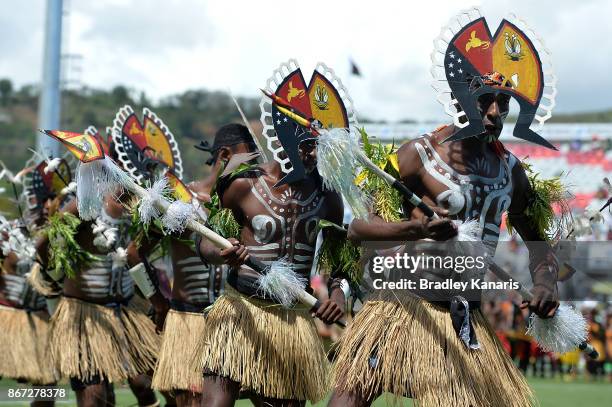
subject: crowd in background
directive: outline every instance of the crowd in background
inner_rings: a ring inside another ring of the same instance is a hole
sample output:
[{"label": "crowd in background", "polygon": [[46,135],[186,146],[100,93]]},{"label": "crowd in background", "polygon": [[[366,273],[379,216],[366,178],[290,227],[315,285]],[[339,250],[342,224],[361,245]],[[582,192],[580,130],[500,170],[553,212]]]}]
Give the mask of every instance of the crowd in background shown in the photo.
[{"label": "crowd in background", "polygon": [[589,341],[599,353],[599,358],[593,360],[587,357],[579,349],[563,354],[542,351],[532,338],[525,333],[528,323],[528,311],[520,308],[520,297],[517,301],[487,302],[483,304],[483,310],[496,332],[499,339],[520,369],[527,375],[553,378],[558,377],[569,381],[579,376],[585,377],[590,380],[607,380],[612,382],[612,308],[601,303],[589,301],[573,305],[582,311],[589,324]]},{"label": "crowd in background", "polygon": [[[589,341],[599,353],[599,358],[593,361],[578,350],[564,354],[557,354],[542,351],[531,337],[525,334],[529,316],[528,311],[519,307],[521,299],[517,293],[510,293],[510,298],[503,301],[490,301],[483,304],[483,309],[504,347],[524,373],[540,377],[560,377],[569,381],[580,375],[592,380],[607,380],[612,382],[612,292],[592,292],[580,301],[572,301],[572,305],[582,312],[588,323]],[[602,212],[602,220],[592,224],[592,232],[578,238],[579,241],[612,241],[612,214],[609,208]],[[610,196],[609,188],[604,185],[598,189],[588,206],[599,209],[606,203]],[[607,269],[604,283],[610,286],[612,269]],[[578,270],[572,278],[579,279],[584,276]],[[526,252],[516,258],[528,256]]]}]

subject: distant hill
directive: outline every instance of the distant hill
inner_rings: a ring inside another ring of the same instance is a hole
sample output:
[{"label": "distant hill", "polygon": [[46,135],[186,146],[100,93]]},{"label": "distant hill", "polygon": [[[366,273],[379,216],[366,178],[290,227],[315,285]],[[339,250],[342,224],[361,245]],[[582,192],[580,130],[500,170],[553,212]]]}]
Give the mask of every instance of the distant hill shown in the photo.
[{"label": "distant hill", "polygon": [[[102,131],[111,124],[119,108],[127,104],[131,105],[136,112],[141,112],[144,106],[149,107],[161,118],[175,135],[181,148],[187,180],[199,178],[208,171],[203,162],[209,157],[204,153],[191,147],[204,139],[211,141],[217,128],[221,125],[229,122],[241,120],[230,97],[222,92],[203,90],[191,90],[165,98],[153,105],[144,93],[138,93],[123,86],[118,86],[109,91],[84,87],[77,90],[62,91],[61,129],[71,131],[82,131],[92,124]],[[38,89],[30,84],[14,90],[10,80],[0,78],[0,138],[2,142],[0,152],[0,159],[10,168],[15,171],[21,169],[31,153],[27,150],[35,145],[38,103]],[[612,109],[607,111],[557,115],[553,115],[551,122],[612,122]],[[256,131],[262,130],[259,121],[259,98],[238,98],[239,102]],[[365,123],[371,122],[361,115],[360,122]],[[409,118],[401,122],[414,122]]]},{"label": "distant hill", "polygon": [[[208,158],[207,154],[192,147],[204,139],[211,141],[219,125],[235,121],[242,122],[233,102],[227,94],[220,92],[212,92],[205,90],[191,90],[184,93],[165,98],[156,104],[151,103],[144,94],[135,94],[125,87],[119,86],[109,91],[86,88],[62,92],[61,129],[74,132],[82,131],[92,124],[102,132],[111,125],[117,111],[126,104],[131,105],[139,115],[143,107],[149,107],[160,117],[176,137],[181,148],[186,176],[189,181],[208,172],[203,162]],[[0,137],[2,144],[0,158],[11,170],[20,170],[31,155],[28,149],[35,146],[38,103],[37,90],[32,87],[24,87],[18,91],[7,94],[2,92],[2,81],[0,81]],[[254,98],[238,98],[239,103],[252,124],[260,130],[259,121],[259,100]]]}]

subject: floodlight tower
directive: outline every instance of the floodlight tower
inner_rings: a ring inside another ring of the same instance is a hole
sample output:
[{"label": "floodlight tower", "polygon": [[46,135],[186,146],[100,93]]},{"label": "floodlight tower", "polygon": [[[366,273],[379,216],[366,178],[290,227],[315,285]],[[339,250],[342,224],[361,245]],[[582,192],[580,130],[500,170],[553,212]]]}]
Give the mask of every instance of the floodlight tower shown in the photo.
[{"label": "floodlight tower", "polygon": [[[38,123],[38,127],[42,129],[59,129],[60,121],[60,72],[62,29],[63,0],[47,0],[45,31],[44,42],[43,75],[39,102]],[[47,156],[59,156],[59,144],[54,140],[42,134],[38,134],[37,141],[37,148]]]}]

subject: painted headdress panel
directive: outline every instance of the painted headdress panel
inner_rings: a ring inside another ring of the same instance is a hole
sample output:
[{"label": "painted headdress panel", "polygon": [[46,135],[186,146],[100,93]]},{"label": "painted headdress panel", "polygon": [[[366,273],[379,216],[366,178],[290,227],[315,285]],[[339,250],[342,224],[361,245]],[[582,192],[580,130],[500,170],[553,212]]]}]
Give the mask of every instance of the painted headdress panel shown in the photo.
[{"label": "painted headdress panel", "polygon": [[[316,122],[324,128],[346,128],[357,123],[351,99],[341,81],[329,67],[322,63],[318,63],[309,81],[307,82],[296,60],[291,59],[276,69],[266,83],[265,91],[275,96],[286,108]],[[274,160],[280,163],[282,170],[286,175],[278,184],[290,183],[302,179],[305,175],[305,170],[298,154],[298,148],[300,143],[316,136],[287,117],[271,99],[264,96],[260,104],[263,133],[267,143],[267,147],[272,153]]]},{"label": "painted headdress panel", "polygon": [[520,109],[513,136],[548,147],[555,148],[537,133],[551,116],[551,111],[555,105],[556,87],[556,78],[552,71],[549,53],[543,43],[523,21],[512,15],[502,21],[493,34],[486,20],[476,7],[457,14],[442,30],[439,37],[434,41],[435,47],[432,57],[433,65],[431,71],[434,78],[434,87],[439,93],[439,101],[445,106],[445,110],[451,115],[458,130],[450,139],[461,139],[480,134],[485,131],[481,115],[477,108],[478,97],[483,94],[499,92],[511,96],[518,102]]},{"label": "painted headdress panel", "polygon": [[97,140],[102,148],[105,155],[109,156],[111,155],[112,135],[112,128],[107,127],[106,131],[106,135],[101,134],[99,130],[94,126],[90,126],[85,129],[84,134],[92,136]]},{"label": "painted headdress panel", "polygon": [[23,193],[25,196],[27,206],[31,209],[42,206],[46,200],[60,195],[64,188],[68,187],[72,179],[72,171],[69,163],[64,158],[59,159],[59,163],[52,164],[55,168],[52,170],[48,169],[49,161],[41,160],[36,155],[35,158],[30,159],[26,165],[33,169],[26,174],[23,183]]},{"label": "painted headdress panel", "polygon": [[152,169],[157,164],[161,164],[174,172],[177,177],[182,178],[182,161],[179,148],[173,134],[158,116],[148,108],[143,109],[142,120],[139,119],[132,108],[126,104],[117,114],[113,123],[112,136],[114,147],[118,160],[134,179],[141,183],[145,178],[150,178]]}]

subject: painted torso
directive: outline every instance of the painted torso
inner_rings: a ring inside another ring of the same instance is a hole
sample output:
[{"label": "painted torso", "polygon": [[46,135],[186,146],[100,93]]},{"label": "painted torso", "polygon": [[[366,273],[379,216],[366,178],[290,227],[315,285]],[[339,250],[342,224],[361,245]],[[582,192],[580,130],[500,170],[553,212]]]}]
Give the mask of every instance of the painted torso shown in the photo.
[{"label": "painted torso", "polygon": [[429,137],[425,136],[415,141],[415,147],[423,166],[421,179],[428,197],[439,207],[447,208],[452,217],[463,221],[472,219],[479,220],[482,232],[482,240],[490,242],[498,242],[503,212],[507,211],[510,206],[513,189],[511,172],[517,161],[513,155],[505,153],[503,159],[489,160],[484,157],[464,165],[469,174],[459,172],[443,159],[433,146]]},{"label": "painted torso", "polygon": [[0,272],[0,303],[13,307],[34,310],[41,310],[46,307],[44,297],[36,292],[27,281],[27,273],[29,273],[34,262],[35,254],[34,241],[25,235],[22,229],[19,229],[17,223],[11,222],[6,224],[6,234],[3,233],[3,239],[1,243],[3,255],[2,266],[2,272]]},{"label": "painted torso", "polygon": [[84,249],[97,256],[98,260],[82,266],[77,272],[75,278],[66,278],[64,282],[64,294],[68,296],[78,298],[85,301],[104,304],[124,301],[132,297],[134,293],[134,283],[125,265],[125,261],[120,261],[114,256],[118,248],[126,248],[129,242],[128,231],[130,221],[126,216],[119,218],[114,218],[103,212],[99,219],[94,223],[83,224],[75,238]]},{"label": "painted torso", "polygon": [[[269,264],[276,260],[283,259],[291,263],[296,272],[309,279],[312,265],[317,234],[317,226],[320,219],[325,219],[331,217],[326,195],[312,182],[306,185],[285,185],[280,188],[275,188],[268,184],[264,177],[260,176],[256,178],[249,178],[250,188],[250,194],[242,203],[241,208],[244,216],[241,240],[248,249],[250,254],[265,264]],[[253,271],[244,265],[240,270],[239,275],[247,274],[253,276]]]},{"label": "painted torso", "polygon": [[[200,258],[190,246],[177,240],[173,240],[170,247],[174,278],[172,288],[172,299],[194,305],[201,305],[205,306],[214,302],[223,292],[223,285],[227,272],[227,267],[223,265],[212,265],[202,262]],[[196,237],[187,235],[182,238],[194,240]]]},{"label": "painted torso", "polygon": [[[513,191],[512,170],[517,161],[515,157],[507,153],[500,157],[491,151],[486,151],[481,155],[463,150],[461,145],[451,143],[439,145],[431,136],[424,136],[413,141],[419,165],[412,166],[418,174],[412,181],[415,193],[423,199],[425,203],[447,209],[451,218],[461,221],[476,220],[479,224],[484,246],[468,244],[458,247],[441,242],[423,241],[412,242],[404,246],[398,246],[397,250],[415,256],[424,255],[443,258],[454,252],[460,256],[469,255],[473,257],[484,256],[484,266],[465,268],[460,271],[432,262],[427,265],[420,265],[416,273],[406,273],[400,269],[401,276],[415,281],[418,288],[421,279],[442,282],[451,279],[456,282],[465,282],[484,277],[487,268],[485,263],[494,255],[499,237],[503,213],[507,211],[510,206]],[[471,301],[479,302],[481,293],[479,289],[471,289],[469,285],[467,290],[450,289],[422,290],[412,290],[413,293],[431,301],[446,303],[455,295],[459,295]],[[399,155],[400,167],[407,156]]]},{"label": "painted torso", "polygon": [[24,260],[20,260],[16,263],[14,268],[8,266],[5,261],[4,268],[4,272],[0,274],[0,303],[17,308],[23,308],[31,310],[41,310],[46,308],[45,297],[37,293],[27,281],[26,273],[28,273],[33,263],[28,259]]}]

